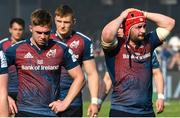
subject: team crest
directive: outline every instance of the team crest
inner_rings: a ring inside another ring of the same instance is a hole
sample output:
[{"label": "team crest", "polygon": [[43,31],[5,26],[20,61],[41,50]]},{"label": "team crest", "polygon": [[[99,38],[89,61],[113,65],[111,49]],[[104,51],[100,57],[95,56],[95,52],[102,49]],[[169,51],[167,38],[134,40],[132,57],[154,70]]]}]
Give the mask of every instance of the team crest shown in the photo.
[{"label": "team crest", "polygon": [[4,51],[0,51],[0,60],[1,64],[0,62],[1,66],[0,64],[1,68],[3,68],[7,67],[7,63],[6,58],[3,52]]},{"label": "team crest", "polygon": [[70,44],[70,48],[77,48],[79,45],[79,39],[78,41],[74,41]]},{"label": "team crest", "polygon": [[47,52],[46,57],[51,58],[53,57],[54,58],[56,54],[56,49],[53,50],[51,49]]}]

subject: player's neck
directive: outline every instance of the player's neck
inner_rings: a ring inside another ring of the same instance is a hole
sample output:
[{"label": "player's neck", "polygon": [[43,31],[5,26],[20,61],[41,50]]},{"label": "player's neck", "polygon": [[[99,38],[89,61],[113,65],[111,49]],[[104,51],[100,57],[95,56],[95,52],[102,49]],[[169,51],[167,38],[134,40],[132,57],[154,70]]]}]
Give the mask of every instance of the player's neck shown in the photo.
[{"label": "player's neck", "polygon": [[38,48],[38,50],[40,50],[44,48],[46,46],[44,45],[38,45],[32,37],[31,36],[30,40],[32,44]]},{"label": "player's neck", "polygon": [[19,40],[17,39],[16,39],[11,36],[11,43],[13,44],[17,42]]},{"label": "player's neck", "polygon": [[60,34],[57,30],[56,32],[59,38],[62,38],[60,39],[64,40],[71,35],[72,31],[68,32],[69,33],[62,35],[64,34]]},{"label": "player's neck", "polygon": [[134,41],[130,40],[129,43],[131,46],[136,47],[140,47],[142,43],[142,41]]}]

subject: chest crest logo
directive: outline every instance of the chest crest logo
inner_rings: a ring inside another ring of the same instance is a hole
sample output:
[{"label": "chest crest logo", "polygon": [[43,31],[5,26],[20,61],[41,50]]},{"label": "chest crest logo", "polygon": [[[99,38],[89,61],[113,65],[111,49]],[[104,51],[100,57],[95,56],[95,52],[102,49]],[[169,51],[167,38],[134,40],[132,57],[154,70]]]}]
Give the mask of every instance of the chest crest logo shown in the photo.
[{"label": "chest crest logo", "polygon": [[71,49],[76,48],[79,46],[79,40],[77,41],[72,41],[74,42],[70,43],[70,46],[69,44],[70,48],[73,48]]},{"label": "chest crest logo", "polygon": [[46,57],[50,58],[54,58],[56,55],[56,49],[51,49],[47,52]]}]

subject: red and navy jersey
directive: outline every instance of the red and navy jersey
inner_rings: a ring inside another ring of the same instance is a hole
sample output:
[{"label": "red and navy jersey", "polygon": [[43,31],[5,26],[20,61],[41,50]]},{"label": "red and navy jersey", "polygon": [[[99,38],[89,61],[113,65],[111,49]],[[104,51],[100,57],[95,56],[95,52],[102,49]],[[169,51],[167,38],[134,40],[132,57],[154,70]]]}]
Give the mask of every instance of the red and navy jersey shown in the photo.
[{"label": "red and navy jersey", "polygon": [[[51,38],[56,39],[54,40],[59,40],[67,44],[70,49],[72,49],[72,50],[80,65],[82,65],[83,61],[89,60],[94,58],[93,51],[93,46],[90,38],[79,32],[73,31],[72,32],[69,36],[64,39],[60,39],[58,35],[58,33],[53,33],[51,34]],[[61,76],[60,81],[60,97],[59,97],[62,101],[65,98],[73,81],[73,80],[68,74],[66,69],[62,68]],[[82,104],[82,96],[81,91],[76,97],[71,104],[71,106],[81,106]]]},{"label": "red and navy jersey", "polygon": [[[8,92],[18,92],[18,80],[17,71],[15,65],[13,65],[9,67],[8,70],[9,77],[8,84]],[[12,44],[12,42],[10,38],[5,38],[0,41],[0,46],[4,52],[8,49],[6,48],[9,48]]]},{"label": "red and navy jersey", "polygon": [[155,69],[160,68],[160,66],[159,62],[157,58],[157,54],[155,49],[152,55],[152,68]]},{"label": "red and navy jersey", "polygon": [[8,68],[6,58],[4,53],[0,48],[0,74],[4,74],[8,73]]},{"label": "red and navy jersey", "polygon": [[131,45],[126,45],[126,43],[125,39],[118,39],[118,46],[114,49],[110,51],[106,50],[104,50],[107,69],[109,73],[112,80],[113,86],[113,90],[111,98],[111,109],[113,109],[127,112],[131,113],[140,114],[152,113],[153,112],[152,103],[152,63],[153,65],[152,59],[152,55],[155,48],[161,44],[161,43],[155,31],[150,33],[145,36],[145,39],[139,48],[130,46]]},{"label": "red and navy jersey", "polygon": [[78,64],[76,59],[73,55],[72,50],[67,47],[67,45],[61,42],[49,39],[49,40],[46,44],[43,49],[39,50],[36,46],[31,43],[30,39],[26,39],[28,40],[21,41],[15,44],[8,48],[5,54],[7,58],[8,65],[16,65],[18,73],[19,85],[19,87],[17,101],[18,110],[20,111],[24,111],[48,116],[55,116],[55,113],[51,111],[51,110],[48,105],[52,102],[56,100],[59,93],[59,84],[60,72],[61,66],[63,66],[68,70],[73,68],[77,66]]}]

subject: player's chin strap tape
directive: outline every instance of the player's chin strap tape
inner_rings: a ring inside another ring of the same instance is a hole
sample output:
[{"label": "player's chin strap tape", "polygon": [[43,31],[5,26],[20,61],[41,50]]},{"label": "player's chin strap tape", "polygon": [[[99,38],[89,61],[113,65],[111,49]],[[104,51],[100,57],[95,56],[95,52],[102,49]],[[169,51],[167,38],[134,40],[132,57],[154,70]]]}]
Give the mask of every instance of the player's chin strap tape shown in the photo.
[{"label": "player's chin strap tape", "polygon": [[158,27],[156,30],[158,36],[161,41],[165,41],[164,40],[170,33],[170,31],[164,28],[162,28]]},{"label": "player's chin strap tape", "polygon": [[108,43],[103,41],[103,39],[101,39],[101,44],[103,48],[103,49],[107,49],[115,47],[118,43],[118,41],[116,37],[112,42]]}]

